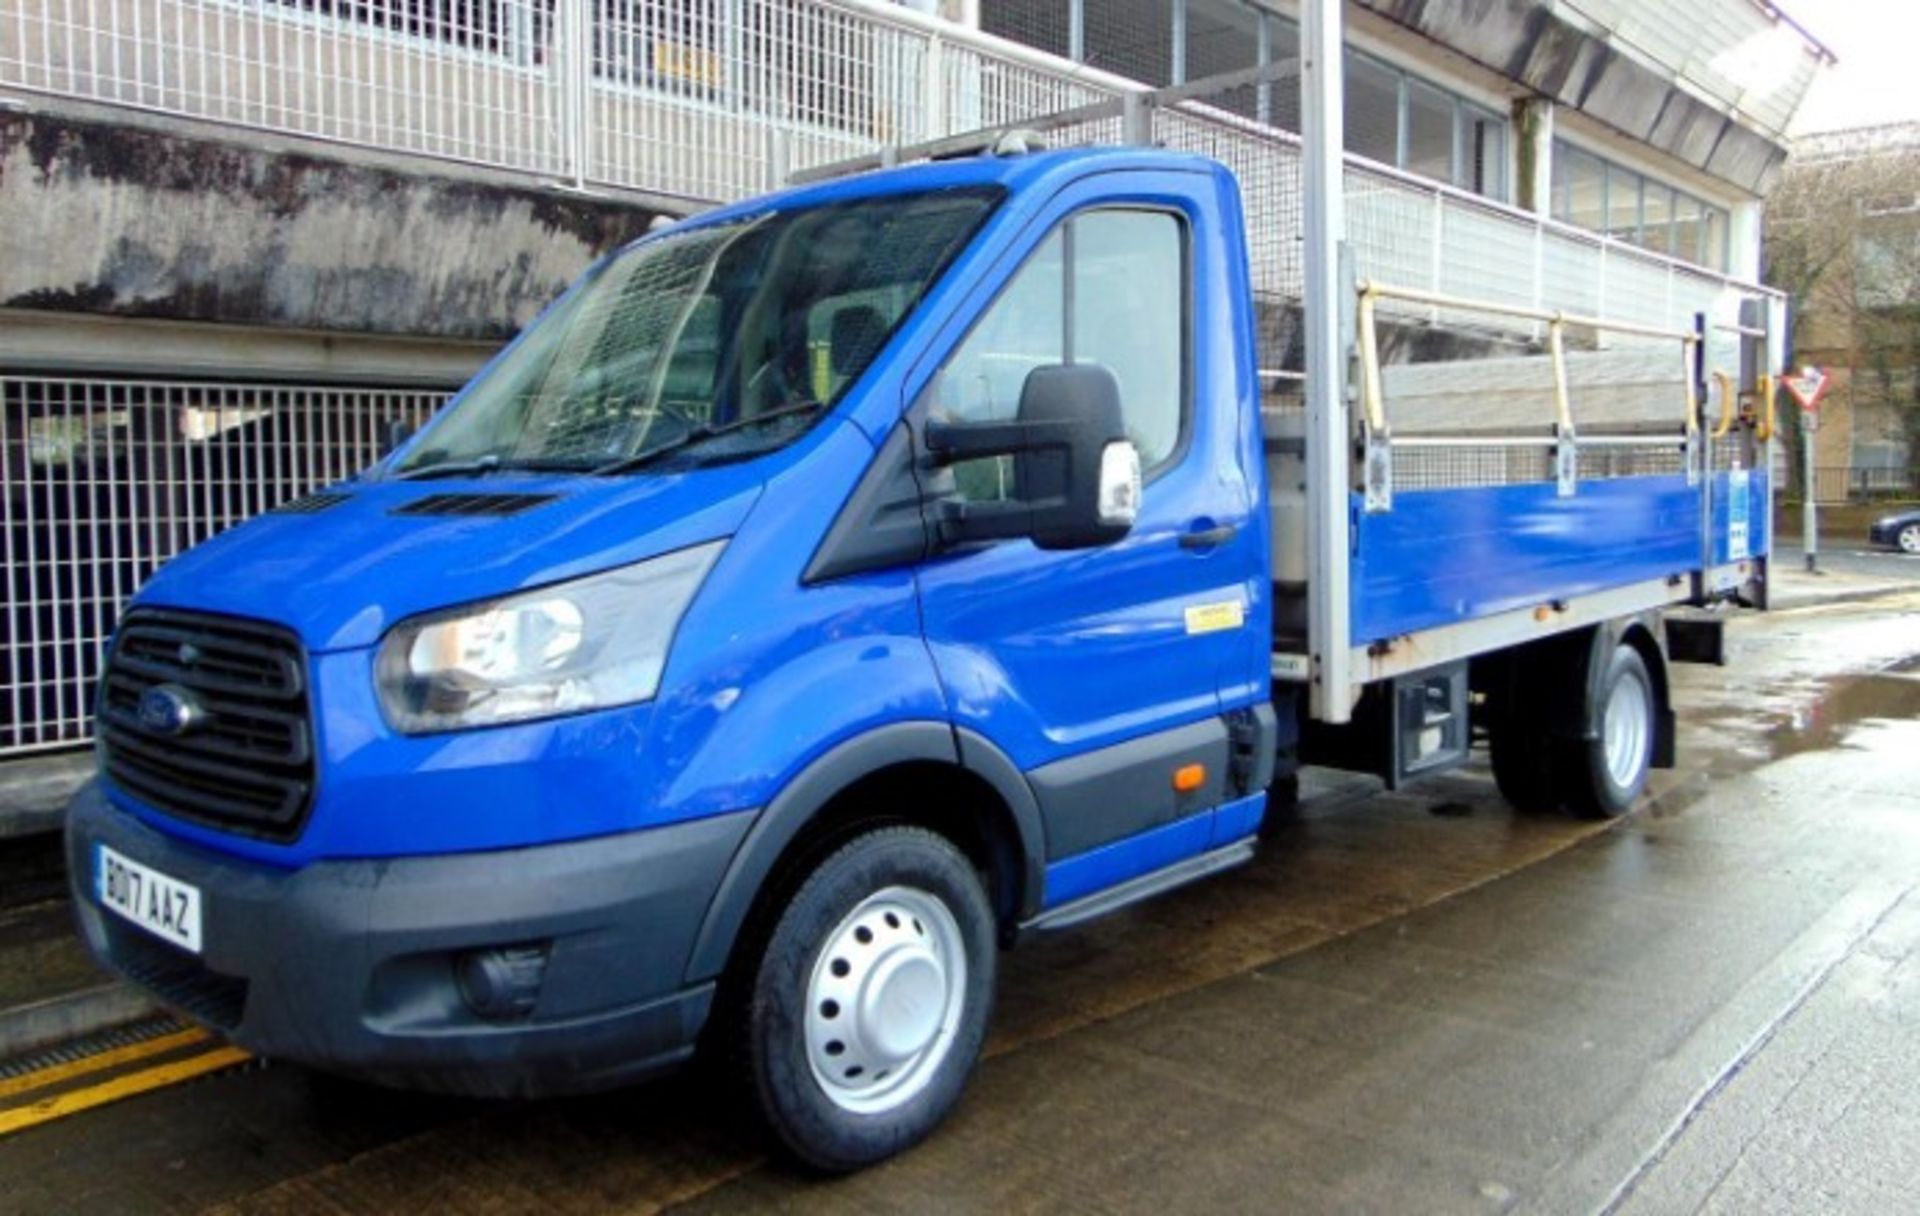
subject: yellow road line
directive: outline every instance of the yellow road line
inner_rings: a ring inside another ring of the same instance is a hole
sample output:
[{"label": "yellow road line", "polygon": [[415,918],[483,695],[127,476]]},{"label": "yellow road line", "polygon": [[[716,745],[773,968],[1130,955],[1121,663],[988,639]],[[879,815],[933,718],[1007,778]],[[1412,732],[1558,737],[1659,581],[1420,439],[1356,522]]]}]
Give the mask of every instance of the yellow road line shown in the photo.
[{"label": "yellow road line", "polygon": [[220,1046],[201,1054],[111,1079],[89,1087],[50,1096],[26,1106],[0,1112],[0,1137],[77,1113],[239,1064],[251,1058],[248,1052],[228,1046]]},{"label": "yellow road line", "polygon": [[209,1037],[206,1031],[196,1029],[187,1029],[38,1070],[15,1077],[0,1079],[0,1099],[31,1091],[75,1077],[107,1069],[204,1041]]}]

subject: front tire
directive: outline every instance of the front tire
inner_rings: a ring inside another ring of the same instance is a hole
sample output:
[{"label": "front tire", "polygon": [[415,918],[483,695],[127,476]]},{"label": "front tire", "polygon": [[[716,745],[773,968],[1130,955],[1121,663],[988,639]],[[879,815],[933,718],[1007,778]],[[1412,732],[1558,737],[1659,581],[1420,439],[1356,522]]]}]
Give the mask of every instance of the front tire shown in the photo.
[{"label": "front tire", "polygon": [[997,968],[995,920],[986,891],[971,862],[945,838],[920,828],[894,827],[868,832],[840,847],[813,870],[780,914],[757,961],[745,1018],[742,1060],[755,1104],[778,1144],[800,1163],[826,1172],[846,1172],[883,1160],[921,1141],[955,1106],[980,1051],[991,1011]]},{"label": "front tire", "polygon": [[1655,685],[1643,658],[1631,645],[1621,644],[1612,651],[1589,714],[1595,738],[1569,743],[1568,763],[1563,764],[1566,802],[1576,813],[1589,818],[1615,818],[1629,809],[1644,790],[1651,766],[1659,717]]},{"label": "front tire", "polygon": [[1920,523],[1912,523],[1901,528],[1896,535],[1896,546],[1904,553],[1912,555],[1920,555]]}]

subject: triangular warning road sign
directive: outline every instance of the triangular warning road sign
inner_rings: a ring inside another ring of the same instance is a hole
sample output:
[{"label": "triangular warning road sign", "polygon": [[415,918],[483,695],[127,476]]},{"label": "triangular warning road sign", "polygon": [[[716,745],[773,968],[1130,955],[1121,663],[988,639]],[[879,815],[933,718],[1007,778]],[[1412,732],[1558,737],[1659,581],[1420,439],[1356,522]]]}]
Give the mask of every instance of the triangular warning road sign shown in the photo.
[{"label": "triangular warning road sign", "polygon": [[1782,383],[1804,411],[1817,411],[1829,385],[1829,376],[1824,370],[1804,366],[1799,373],[1783,377]]}]

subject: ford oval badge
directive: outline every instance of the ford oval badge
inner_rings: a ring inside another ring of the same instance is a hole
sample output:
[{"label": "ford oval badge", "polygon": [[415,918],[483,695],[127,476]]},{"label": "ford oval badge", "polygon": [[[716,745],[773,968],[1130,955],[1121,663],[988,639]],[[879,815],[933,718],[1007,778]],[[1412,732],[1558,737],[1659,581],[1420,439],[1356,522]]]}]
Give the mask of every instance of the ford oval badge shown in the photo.
[{"label": "ford oval badge", "polygon": [[160,684],[146,690],[139,699],[137,706],[137,718],[142,728],[154,734],[176,737],[186,735],[205,723],[207,715],[191,691],[175,684]]}]

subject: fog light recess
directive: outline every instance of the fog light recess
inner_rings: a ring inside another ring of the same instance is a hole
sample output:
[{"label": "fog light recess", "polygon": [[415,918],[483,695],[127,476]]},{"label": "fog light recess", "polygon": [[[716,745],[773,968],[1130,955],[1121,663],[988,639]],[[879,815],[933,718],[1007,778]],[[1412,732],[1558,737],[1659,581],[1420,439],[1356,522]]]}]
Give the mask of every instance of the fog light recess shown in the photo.
[{"label": "fog light recess", "polygon": [[455,963],[456,978],[463,998],[474,1013],[489,1020],[500,1021],[520,1020],[530,1016],[537,1004],[550,948],[543,943],[474,950],[458,956]]}]

